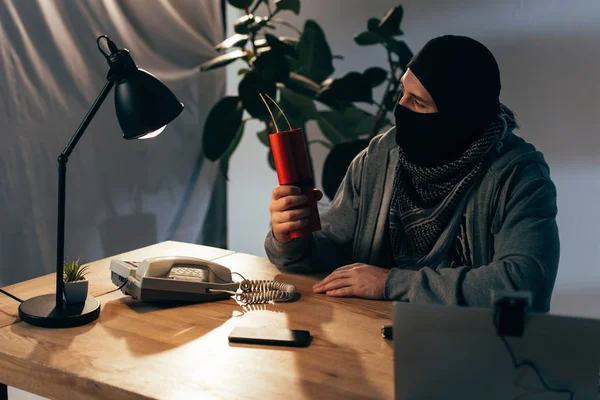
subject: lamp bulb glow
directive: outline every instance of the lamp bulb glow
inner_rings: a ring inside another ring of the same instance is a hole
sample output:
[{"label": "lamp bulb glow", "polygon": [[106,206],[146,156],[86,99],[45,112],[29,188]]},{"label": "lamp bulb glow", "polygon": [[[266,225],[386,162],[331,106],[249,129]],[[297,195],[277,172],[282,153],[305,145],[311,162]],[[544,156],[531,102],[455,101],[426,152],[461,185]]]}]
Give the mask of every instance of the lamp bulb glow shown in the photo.
[{"label": "lamp bulb glow", "polygon": [[159,135],[165,129],[167,125],[164,125],[164,126],[143,136],[139,137],[139,139],[146,139],[153,138]]}]

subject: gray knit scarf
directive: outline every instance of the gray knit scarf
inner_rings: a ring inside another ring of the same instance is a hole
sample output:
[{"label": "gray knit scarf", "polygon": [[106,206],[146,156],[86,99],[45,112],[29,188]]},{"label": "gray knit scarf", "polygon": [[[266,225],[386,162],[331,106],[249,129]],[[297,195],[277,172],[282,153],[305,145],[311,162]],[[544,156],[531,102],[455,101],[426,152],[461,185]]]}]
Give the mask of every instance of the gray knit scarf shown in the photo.
[{"label": "gray knit scarf", "polygon": [[390,236],[393,253],[398,265],[420,259],[429,253],[448,224],[450,219],[456,210],[457,205],[479,178],[485,172],[494,147],[499,147],[506,133],[512,131],[517,125],[512,111],[502,104],[500,113],[486,128],[483,134],[456,160],[441,166],[423,167],[410,163],[404,156],[403,151],[399,148],[399,161],[396,169],[390,209]]}]

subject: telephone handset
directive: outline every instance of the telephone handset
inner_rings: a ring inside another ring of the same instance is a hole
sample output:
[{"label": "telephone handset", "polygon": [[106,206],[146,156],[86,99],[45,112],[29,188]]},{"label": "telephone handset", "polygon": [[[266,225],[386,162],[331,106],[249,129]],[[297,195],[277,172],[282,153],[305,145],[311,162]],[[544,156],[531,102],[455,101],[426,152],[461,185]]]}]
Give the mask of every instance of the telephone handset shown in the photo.
[{"label": "telephone handset", "polygon": [[136,273],[136,278],[141,279],[148,277],[155,277],[177,279],[195,280],[199,278],[203,281],[208,282],[233,283],[231,272],[228,268],[216,263],[200,259],[188,257],[158,257],[146,259],[139,263]]},{"label": "telephone handset", "polygon": [[213,262],[196,258],[167,256],[151,258],[138,262],[127,261],[112,259],[110,267],[112,280],[115,285],[119,286],[124,293],[143,301],[165,301],[170,300],[199,302],[221,300],[234,296],[237,301],[243,305],[292,300],[296,293],[296,288],[292,285],[276,281],[256,280],[247,280],[237,273],[244,280],[235,283],[232,278],[232,273],[228,268]]}]

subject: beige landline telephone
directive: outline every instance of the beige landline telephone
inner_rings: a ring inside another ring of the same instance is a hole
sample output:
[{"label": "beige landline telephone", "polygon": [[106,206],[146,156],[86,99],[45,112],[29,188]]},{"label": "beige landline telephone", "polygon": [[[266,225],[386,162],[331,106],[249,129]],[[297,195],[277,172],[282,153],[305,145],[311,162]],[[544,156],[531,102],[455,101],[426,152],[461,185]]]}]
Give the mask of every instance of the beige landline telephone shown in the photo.
[{"label": "beige landline telephone", "polygon": [[182,301],[199,302],[223,300],[233,296],[239,303],[243,305],[294,300],[296,289],[293,285],[275,281],[257,280],[247,280],[237,273],[243,280],[235,283],[232,278],[232,273],[228,268],[213,262],[191,257],[176,257],[170,256],[145,259],[139,262],[111,259],[110,269],[112,281],[126,294],[143,301]]}]

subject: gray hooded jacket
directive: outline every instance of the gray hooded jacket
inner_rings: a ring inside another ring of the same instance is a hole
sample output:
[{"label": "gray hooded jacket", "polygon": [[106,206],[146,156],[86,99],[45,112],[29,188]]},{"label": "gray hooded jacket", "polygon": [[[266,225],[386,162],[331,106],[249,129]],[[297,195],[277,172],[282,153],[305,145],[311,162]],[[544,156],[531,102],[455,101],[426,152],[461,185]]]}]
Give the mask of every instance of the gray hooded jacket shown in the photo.
[{"label": "gray hooded jacket", "polygon": [[[449,225],[457,227],[464,213],[467,243],[473,266],[448,267],[448,260],[433,265],[396,268],[389,241],[388,217],[394,176],[399,155],[395,137],[395,128],[376,137],[352,162],[329,209],[321,215],[322,230],[311,235],[284,244],[276,240],[270,231],[266,237],[265,248],[270,261],[283,271],[303,273],[312,272],[329,272],[345,264],[360,263],[391,269],[384,287],[385,299],[418,303],[436,303],[488,307],[491,303],[491,291],[527,290],[533,294],[532,309],[543,312],[548,311],[558,267],[559,255],[559,237],[556,222],[557,211],[555,186],[550,178],[548,166],[542,154],[514,133],[507,133],[493,162],[471,192],[464,207],[456,213]],[[440,240],[455,237],[456,233],[446,230]]]}]

